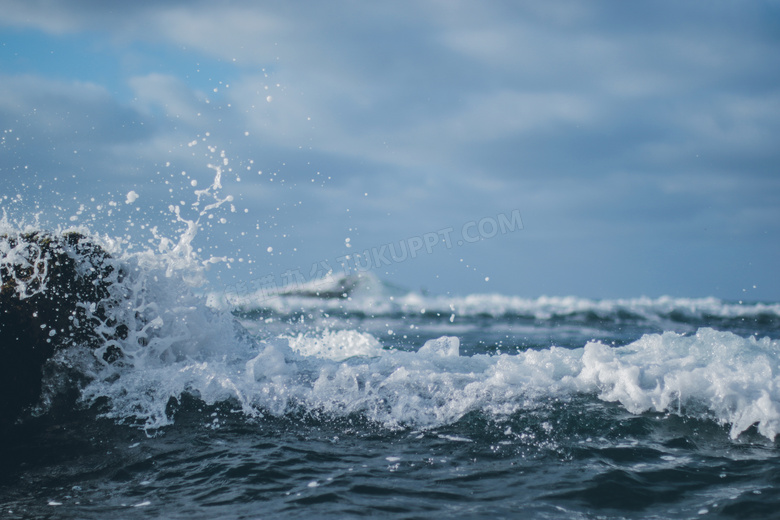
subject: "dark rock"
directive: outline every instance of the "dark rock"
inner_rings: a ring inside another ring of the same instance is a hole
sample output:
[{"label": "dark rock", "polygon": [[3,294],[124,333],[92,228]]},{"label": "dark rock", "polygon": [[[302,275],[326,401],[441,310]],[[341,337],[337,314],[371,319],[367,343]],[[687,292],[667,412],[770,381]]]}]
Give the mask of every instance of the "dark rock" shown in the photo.
[{"label": "dark rock", "polygon": [[[0,426],[6,427],[30,411],[40,398],[44,365],[58,350],[74,345],[99,346],[103,338],[96,332],[98,323],[105,322],[105,301],[110,295],[109,287],[121,277],[108,252],[76,232],[53,236],[42,232],[0,236],[0,373]],[[121,331],[114,327],[115,333],[121,335]]]}]

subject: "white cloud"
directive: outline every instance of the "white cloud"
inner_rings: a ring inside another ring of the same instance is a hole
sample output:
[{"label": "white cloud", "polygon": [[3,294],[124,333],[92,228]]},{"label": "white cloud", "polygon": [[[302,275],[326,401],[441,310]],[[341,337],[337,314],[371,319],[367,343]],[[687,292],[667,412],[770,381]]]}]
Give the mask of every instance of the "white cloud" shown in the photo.
[{"label": "white cloud", "polygon": [[66,142],[71,147],[81,148],[141,139],[150,132],[142,115],[132,109],[117,103],[104,87],[93,83],[74,81],[64,81],[29,75],[0,77],[0,112],[6,125],[16,128],[19,134],[46,140],[42,145],[62,146]]},{"label": "white cloud", "polygon": [[303,28],[291,26],[286,19],[271,13],[256,4],[246,5],[208,3],[195,10],[187,5],[171,8],[162,7],[150,21],[154,28],[155,33],[174,43],[197,49],[205,53],[243,66],[252,65],[260,66],[274,63],[279,56],[278,42],[289,42],[290,37]]},{"label": "white cloud", "polygon": [[198,124],[199,115],[206,107],[207,97],[205,93],[191,90],[180,78],[170,75],[153,73],[148,75],[132,77],[128,80],[129,86],[134,90],[136,104],[141,110],[150,115],[157,111],[161,112],[165,117],[182,121],[191,124]]},{"label": "white cloud", "polygon": [[[208,175],[207,162],[223,149],[244,179],[233,186],[258,213],[287,207],[300,222],[326,213],[339,231],[356,223],[385,228],[524,204],[524,218],[544,229],[546,241],[567,240],[584,228],[601,235],[635,226],[658,238],[676,227],[691,233],[708,221],[723,224],[731,213],[759,228],[761,220],[775,216],[770,179],[780,158],[773,140],[779,127],[778,71],[771,66],[778,48],[759,8],[662,4],[662,8],[606,9],[599,4],[466,1],[355,3],[7,1],[0,25],[44,30],[77,47],[96,44],[116,59],[116,71],[85,71],[76,53],[71,68],[0,77],[0,115],[27,145],[5,140],[4,149],[14,151],[0,167],[18,163],[38,165],[42,176],[59,169],[94,177],[103,172],[107,188],[157,175],[169,182],[184,169],[191,176]],[[323,188],[301,187],[320,171],[334,180]],[[248,171],[278,172],[274,180]],[[657,207],[658,225],[647,225]],[[764,220],[765,229],[776,229],[775,221]],[[163,198],[171,184],[158,187]]]}]

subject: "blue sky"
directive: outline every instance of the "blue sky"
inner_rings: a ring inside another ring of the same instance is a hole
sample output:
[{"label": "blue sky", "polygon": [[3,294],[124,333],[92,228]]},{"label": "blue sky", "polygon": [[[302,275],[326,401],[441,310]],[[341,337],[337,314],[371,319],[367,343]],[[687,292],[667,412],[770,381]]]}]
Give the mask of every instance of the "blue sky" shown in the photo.
[{"label": "blue sky", "polygon": [[[204,228],[197,240],[203,255],[229,256],[234,261],[213,268],[214,284],[230,284],[272,275],[281,284],[285,273],[327,263],[338,270],[338,259],[451,229],[457,234],[470,223],[520,211],[524,228],[474,241],[441,242],[413,257],[372,267],[377,275],[398,285],[440,293],[496,292],[526,296],[567,295],[604,298],[664,295],[778,301],[780,292],[780,2],[442,2],[127,2],[6,0],[0,20],[0,203],[10,217],[30,220],[38,212],[44,226],[70,222],[145,244],[152,225],[170,234],[179,226],[168,206],[181,204],[184,218],[197,218],[194,190],[206,188],[215,174],[207,165],[227,160],[220,195],[234,198],[202,219]],[[131,205],[124,202],[130,189],[140,195]]]}]

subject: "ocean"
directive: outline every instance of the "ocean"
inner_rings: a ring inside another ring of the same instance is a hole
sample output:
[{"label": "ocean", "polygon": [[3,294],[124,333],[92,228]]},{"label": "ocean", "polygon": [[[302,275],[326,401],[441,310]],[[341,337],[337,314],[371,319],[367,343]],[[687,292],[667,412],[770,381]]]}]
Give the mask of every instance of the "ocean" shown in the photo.
[{"label": "ocean", "polygon": [[[0,484],[0,515],[4,518],[349,518],[371,516],[389,518],[780,518],[780,303],[675,297],[596,300],[573,297],[528,298],[496,294],[430,295],[389,286],[371,272],[325,278],[316,285],[279,293],[234,292],[195,281],[200,260],[188,245],[193,233],[149,251],[94,236],[125,275],[113,281],[107,324],[126,323],[127,333],[106,337],[99,349],[70,342],[45,365],[42,398],[27,418],[2,436]],[[11,248],[3,246],[4,266],[20,261]],[[5,221],[3,234],[20,233]]]}]

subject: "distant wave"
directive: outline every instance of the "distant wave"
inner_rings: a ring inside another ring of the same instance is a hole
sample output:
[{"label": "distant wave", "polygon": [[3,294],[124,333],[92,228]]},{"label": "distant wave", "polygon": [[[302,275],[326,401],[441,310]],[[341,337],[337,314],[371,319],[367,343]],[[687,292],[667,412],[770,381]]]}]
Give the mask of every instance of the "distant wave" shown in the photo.
[{"label": "distant wave", "polygon": [[[317,286],[282,290],[270,296],[266,293],[230,294],[211,293],[210,298],[211,305],[238,312],[269,311],[279,314],[288,314],[303,311],[381,315],[418,314],[433,316],[516,318],[531,320],[552,320],[561,319],[574,322],[593,322],[600,321],[623,322],[707,324],[713,320],[721,321],[754,320],[765,326],[780,328],[780,303],[742,302],[730,302],[711,297],[705,298],[647,297],[597,300],[571,296],[527,298],[497,294],[474,294],[463,296],[432,296],[403,290],[385,283],[369,272],[331,278]],[[317,287],[323,288],[320,292],[313,291]]]}]

